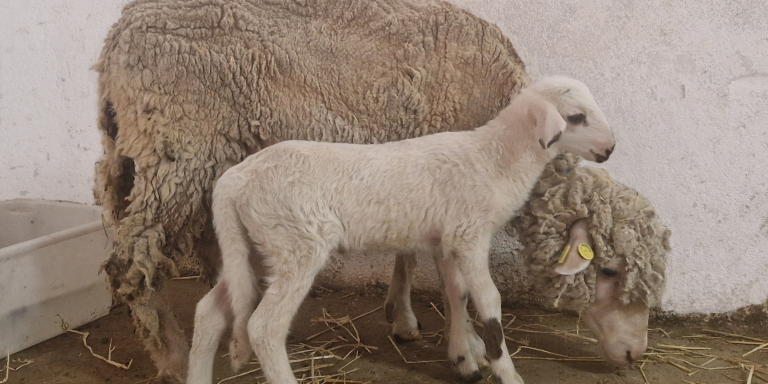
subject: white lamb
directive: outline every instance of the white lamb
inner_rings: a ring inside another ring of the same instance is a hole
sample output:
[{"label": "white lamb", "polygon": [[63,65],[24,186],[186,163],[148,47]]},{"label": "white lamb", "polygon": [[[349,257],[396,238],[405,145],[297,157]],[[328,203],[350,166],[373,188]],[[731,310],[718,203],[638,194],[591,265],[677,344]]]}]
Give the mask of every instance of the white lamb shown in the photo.
[{"label": "white lamb", "polygon": [[[501,299],[487,266],[492,236],[521,208],[547,163],[562,151],[571,152],[598,163],[608,159],[616,143],[608,123],[584,83],[565,77],[550,77],[523,89],[495,119],[472,131],[440,133],[402,141],[376,145],[336,144],[290,140],[268,147],[227,170],[217,183],[213,195],[213,220],[222,253],[223,267],[218,284],[198,303],[187,383],[211,383],[214,356],[223,332],[234,323],[230,355],[235,371],[250,358],[251,345],[259,359],[266,379],[272,384],[297,383],[289,364],[285,343],[291,322],[315,277],[335,250],[432,252],[444,285],[444,295],[452,308],[458,308],[469,292],[485,327],[485,344],[493,374],[501,384],[523,384],[508,354],[501,327]],[[256,307],[258,289],[250,258],[252,245],[268,270],[268,286]],[[471,354],[474,367],[483,355]]]}]

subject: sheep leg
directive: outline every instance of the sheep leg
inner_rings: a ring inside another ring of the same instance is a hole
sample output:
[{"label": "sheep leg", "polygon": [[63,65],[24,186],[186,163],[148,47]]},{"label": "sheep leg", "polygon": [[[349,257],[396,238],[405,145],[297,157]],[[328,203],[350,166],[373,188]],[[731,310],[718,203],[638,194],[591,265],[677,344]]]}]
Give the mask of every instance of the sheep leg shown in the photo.
[{"label": "sheep leg", "polygon": [[466,251],[457,251],[454,258],[448,255],[445,259],[455,259],[465,280],[470,294],[476,307],[485,330],[484,338],[487,356],[489,356],[491,368],[496,381],[502,384],[525,384],[515,368],[507,349],[501,323],[501,296],[492,279],[488,266],[490,242],[490,237],[483,247],[479,245]]},{"label": "sheep leg", "polygon": [[420,332],[421,326],[413,312],[410,297],[410,293],[413,277],[413,272],[417,263],[415,254],[411,253],[396,253],[395,265],[385,305],[385,314],[388,322],[392,323],[392,334],[394,339],[399,342],[404,342],[422,339]]},{"label": "sheep leg", "polygon": [[249,319],[247,326],[250,342],[259,360],[266,379],[271,384],[296,384],[297,381],[290,366],[286,346],[286,341],[292,320],[306,295],[309,291],[316,275],[322,268],[330,253],[318,251],[310,253],[304,253],[305,257],[296,257],[302,254],[282,254],[280,258],[274,258],[266,263],[272,266],[269,286],[263,293],[261,301]]},{"label": "sheep leg", "polygon": [[116,302],[126,302],[130,305],[138,333],[158,370],[159,376],[175,381],[182,381],[187,371],[189,343],[168,306],[159,304],[156,300],[162,290],[164,281],[170,277],[178,276],[178,270],[172,258],[191,254],[199,233],[207,219],[202,206],[204,191],[210,189],[213,176],[213,171],[203,171],[202,156],[188,159],[178,157],[174,162],[164,158],[156,159],[148,156],[137,162],[136,172],[127,215],[121,220],[116,232],[114,249],[102,268],[107,272]]},{"label": "sheep leg", "polygon": [[177,322],[174,315],[168,308],[168,303],[162,299],[160,292],[156,291],[147,302],[134,301],[129,304],[134,322],[143,345],[148,352],[158,371],[158,377],[170,382],[184,382],[189,351],[186,337]]},{"label": "sheep leg", "polygon": [[477,334],[466,308],[469,296],[464,279],[456,265],[454,257],[443,257],[443,251],[438,249],[435,253],[435,261],[438,273],[443,286],[443,291],[446,325],[445,326],[448,349],[449,360],[459,374],[464,383],[473,383],[483,378],[478,369],[489,365],[485,355],[485,346],[482,340]]},{"label": "sheep leg", "polygon": [[187,384],[208,384],[212,382],[214,360],[222,335],[227,329],[232,320],[231,304],[228,293],[226,281],[214,286],[203,298],[198,304],[195,311],[194,330],[192,342],[192,347],[190,352],[188,378]]}]

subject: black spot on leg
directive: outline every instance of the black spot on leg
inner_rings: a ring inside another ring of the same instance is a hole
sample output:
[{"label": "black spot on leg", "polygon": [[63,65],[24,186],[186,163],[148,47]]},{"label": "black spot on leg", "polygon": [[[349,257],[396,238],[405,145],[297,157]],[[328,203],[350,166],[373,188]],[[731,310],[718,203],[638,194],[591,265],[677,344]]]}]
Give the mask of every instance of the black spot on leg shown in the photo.
[{"label": "black spot on leg", "polygon": [[393,323],[393,318],[394,304],[392,303],[386,303],[385,306],[385,313],[386,319],[388,323]]},{"label": "black spot on leg", "polygon": [[504,337],[501,325],[498,319],[492,318],[484,323],[485,332],[483,338],[486,345],[486,351],[491,360],[498,360],[502,355],[502,350],[501,346],[504,340]]},{"label": "black spot on leg", "polygon": [[463,355],[459,355],[456,359],[452,361],[452,364],[455,366],[460,364],[465,361],[465,357]]},{"label": "black spot on leg", "polygon": [[501,378],[496,374],[492,374],[493,379],[496,383],[501,384],[502,382]]}]

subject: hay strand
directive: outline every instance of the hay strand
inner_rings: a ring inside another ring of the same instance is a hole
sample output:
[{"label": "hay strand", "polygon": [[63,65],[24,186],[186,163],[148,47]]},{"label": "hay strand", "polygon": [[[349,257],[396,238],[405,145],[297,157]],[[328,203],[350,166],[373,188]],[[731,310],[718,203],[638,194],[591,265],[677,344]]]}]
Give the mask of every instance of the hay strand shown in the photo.
[{"label": "hay strand", "polygon": [[[310,336],[305,339],[305,341],[309,341],[319,336],[340,326],[340,324],[338,324],[327,329]],[[383,308],[383,306],[380,306],[370,311],[360,315],[354,318],[350,319],[350,321],[354,321],[371,314]]]},{"label": "hay strand", "polygon": [[391,336],[388,336],[388,338],[394,347],[397,352],[401,357],[406,364],[420,364],[429,363],[444,362],[448,361],[446,359],[438,360],[433,360],[413,361],[409,361],[403,354],[394,341]]},{"label": "hay strand", "polygon": [[87,343],[87,339],[89,335],[89,332],[82,332],[74,330],[68,329],[67,332],[75,333],[81,335],[84,346],[88,349],[92,356],[120,369],[129,370],[132,363],[134,359],[132,359],[126,364],[117,363],[111,359],[111,354],[113,350],[117,347],[112,347],[112,339],[110,339],[110,343],[108,351],[108,355],[109,356],[105,357],[94,352],[93,348]]}]

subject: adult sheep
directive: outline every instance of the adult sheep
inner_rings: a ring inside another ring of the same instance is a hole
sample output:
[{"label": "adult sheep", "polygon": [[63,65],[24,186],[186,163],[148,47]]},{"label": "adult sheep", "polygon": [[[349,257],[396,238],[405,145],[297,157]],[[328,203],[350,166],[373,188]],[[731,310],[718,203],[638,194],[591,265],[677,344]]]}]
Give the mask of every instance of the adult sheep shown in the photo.
[{"label": "adult sheep", "polygon": [[[175,261],[208,244],[199,237],[213,239],[208,205],[214,181],[230,167],[272,143],[290,139],[356,143],[382,143],[439,132],[470,129],[491,119],[530,79],[512,45],[499,29],[463,10],[439,0],[410,1],[402,0],[282,2],[247,0],[137,0],[126,5],[118,22],[111,28],[95,68],[99,74],[99,126],[105,153],[96,166],[95,196],[109,213],[116,232],[114,249],[103,266],[109,277],[116,302],[128,302],[139,334],[162,377],[183,381],[189,347],[186,338],[159,294],[165,279],[178,273]],[[206,276],[211,276],[219,263],[216,256],[204,262]]]}]

